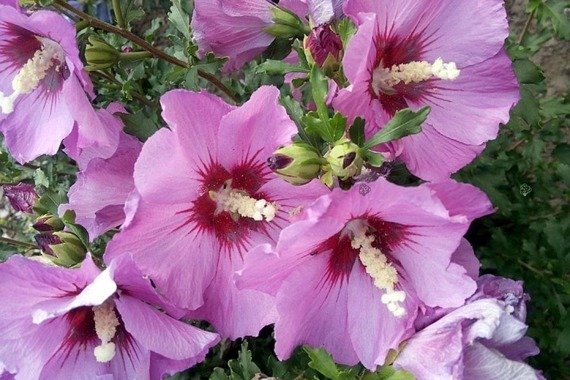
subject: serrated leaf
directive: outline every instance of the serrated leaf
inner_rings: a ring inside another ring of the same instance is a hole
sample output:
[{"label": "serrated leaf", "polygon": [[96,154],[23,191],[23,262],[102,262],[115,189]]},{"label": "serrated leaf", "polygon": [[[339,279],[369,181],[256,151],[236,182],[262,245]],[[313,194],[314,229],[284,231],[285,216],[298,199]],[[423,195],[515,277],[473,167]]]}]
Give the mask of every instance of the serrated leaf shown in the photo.
[{"label": "serrated leaf", "polygon": [[187,40],[191,40],[191,31],[189,21],[189,15],[186,14],[183,9],[180,0],[171,0],[172,4],[168,17],[171,23],[175,26],[177,30],[181,32],[182,34]]},{"label": "serrated leaf", "polygon": [[513,63],[518,80],[522,84],[537,84],[543,81],[545,77],[541,69],[531,61],[527,59],[516,59]]},{"label": "serrated leaf", "polygon": [[34,172],[34,182],[36,187],[42,186],[46,188],[49,188],[49,180],[46,175],[44,171],[40,168],[37,168]]},{"label": "serrated leaf", "polygon": [[386,125],[383,129],[378,132],[363,145],[364,149],[369,149],[379,144],[391,141],[413,134],[419,133],[421,130],[421,125],[427,118],[430,112],[430,107],[426,106],[417,111],[413,111],[410,109],[405,109],[398,111],[390,121]]},{"label": "serrated leaf", "polygon": [[311,360],[308,364],[309,366],[317,371],[327,378],[329,379],[336,380],[340,378],[341,374],[335,363],[329,353],[327,353],[323,348],[316,349],[308,347],[304,347],[305,352],[308,354]]},{"label": "serrated leaf", "polygon": [[357,30],[356,25],[348,18],[343,18],[338,22],[336,26],[336,30],[341,39],[342,43],[346,50],[348,43]]}]

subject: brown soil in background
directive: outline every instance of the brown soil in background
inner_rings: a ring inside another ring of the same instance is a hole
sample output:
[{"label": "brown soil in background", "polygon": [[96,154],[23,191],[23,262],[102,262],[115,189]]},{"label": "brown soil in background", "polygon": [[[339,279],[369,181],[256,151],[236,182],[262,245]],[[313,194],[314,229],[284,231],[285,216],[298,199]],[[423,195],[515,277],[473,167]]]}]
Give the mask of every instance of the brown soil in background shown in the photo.
[{"label": "brown soil in background", "polygon": [[[540,48],[540,51],[531,59],[544,70],[548,86],[548,96],[563,95],[568,92],[570,85],[570,42],[553,38]],[[525,10],[529,0],[506,0],[507,9],[511,28],[511,33],[516,36],[519,36],[523,29],[528,16]],[[535,30],[535,21],[530,26],[527,33],[532,34]]]}]

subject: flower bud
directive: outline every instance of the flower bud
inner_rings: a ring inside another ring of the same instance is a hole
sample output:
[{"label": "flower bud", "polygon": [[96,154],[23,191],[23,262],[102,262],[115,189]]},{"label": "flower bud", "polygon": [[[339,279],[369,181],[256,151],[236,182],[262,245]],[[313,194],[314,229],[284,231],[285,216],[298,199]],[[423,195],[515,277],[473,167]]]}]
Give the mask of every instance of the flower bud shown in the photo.
[{"label": "flower bud", "polygon": [[297,16],[293,13],[289,11],[276,6],[272,6],[271,9],[273,24],[265,28],[265,32],[276,37],[289,38],[305,34],[309,32],[308,26]]},{"label": "flower bud", "polygon": [[352,177],[359,175],[362,169],[364,161],[360,154],[360,147],[348,139],[342,139],[336,143],[334,147],[324,156],[329,166],[329,170],[333,176],[337,177],[341,180],[345,181]]},{"label": "flower bud", "polygon": [[116,49],[108,44],[104,41],[94,36],[90,36],[88,39],[89,43],[86,47],[85,54],[85,58],[87,63],[86,70],[91,71],[106,69],[112,67],[118,63],[120,58],[120,52]]},{"label": "flower bud", "polygon": [[86,248],[77,236],[72,233],[65,231],[58,231],[51,233],[44,233],[36,235],[35,239],[45,256],[51,260],[55,265],[70,267],[82,262],[85,257],[87,250]]},{"label": "flower bud", "polygon": [[56,216],[49,214],[45,214],[36,219],[35,223],[33,225],[34,229],[40,232],[49,232],[60,231],[64,229],[64,224],[62,220]]},{"label": "flower bud", "polygon": [[295,143],[279,148],[268,160],[268,166],[275,174],[284,180],[294,185],[302,185],[308,183],[319,175],[323,161],[316,149],[309,145],[304,143]]},{"label": "flower bud", "polygon": [[312,29],[311,33],[304,39],[304,46],[309,60],[313,60],[316,64],[326,72],[329,71],[335,72],[340,66],[341,56],[343,47],[341,38],[333,31],[329,25],[324,24]]},{"label": "flower bud", "polygon": [[28,213],[32,213],[32,208],[38,196],[33,185],[25,183],[19,183],[15,185],[6,185],[2,186],[4,194],[7,198],[14,210]]}]

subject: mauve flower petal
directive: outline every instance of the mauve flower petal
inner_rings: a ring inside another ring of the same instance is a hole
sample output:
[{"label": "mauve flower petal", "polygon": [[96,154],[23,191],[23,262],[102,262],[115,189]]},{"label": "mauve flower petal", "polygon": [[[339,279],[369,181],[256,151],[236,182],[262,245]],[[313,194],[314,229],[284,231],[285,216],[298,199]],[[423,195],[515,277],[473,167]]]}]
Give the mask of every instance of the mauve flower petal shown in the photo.
[{"label": "mauve flower petal", "polygon": [[484,149],[486,145],[469,145],[449,139],[437,132],[434,128],[427,124],[423,124],[421,133],[405,137],[397,141],[390,144],[396,152],[401,152],[401,158],[412,173],[426,180],[434,181],[443,180],[450,177],[450,175],[462,168],[478,156]]},{"label": "mauve flower petal", "polygon": [[279,6],[284,8],[296,14],[299,18],[304,19],[308,15],[309,11],[308,6],[308,0],[279,0]]},{"label": "mauve flower petal", "polygon": [[465,350],[464,356],[465,366],[463,374],[463,379],[476,380],[492,380],[515,379],[524,379],[526,380],[539,379],[537,372],[531,367],[525,363],[509,360],[497,351],[486,347],[482,344],[476,342]]},{"label": "mauve flower petal", "polygon": [[123,254],[132,254],[143,275],[147,275],[156,285],[157,291],[178,306],[182,308],[196,309],[204,303],[203,293],[212,280],[215,273],[217,257],[213,252],[218,252],[219,246],[215,238],[207,235],[199,235],[187,233],[193,228],[188,223],[188,215],[180,212],[191,205],[179,205],[153,204],[140,201],[136,212],[127,228],[115,235],[109,244],[105,256],[105,262],[110,263],[113,258]]},{"label": "mauve flower petal", "polygon": [[[190,207],[191,200],[196,197],[200,184],[197,179],[196,168],[187,156],[187,149],[172,130],[164,128],[156,132],[143,146],[134,168],[134,180],[136,189],[144,200],[159,204],[186,204],[186,208]],[[200,141],[195,141],[200,145]]]},{"label": "mauve flower petal", "polygon": [[125,325],[126,330],[142,345],[147,349],[170,359],[179,360],[194,358],[194,364],[204,359],[206,354],[210,348],[217,344],[220,337],[216,334],[207,332],[185,323],[178,321],[159,311],[155,308],[133,297],[123,294],[114,302]]},{"label": "mauve flower petal", "polygon": [[476,187],[470,184],[457,182],[450,179],[439,182],[426,184],[428,188],[435,192],[437,196],[445,205],[451,216],[463,216],[470,221],[490,214],[494,212],[491,202],[485,193]]},{"label": "mauve flower petal", "polygon": [[399,318],[395,317],[380,300],[381,295],[385,293],[374,286],[372,278],[367,274],[362,266],[354,265],[347,283],[348,293],[348,328],[352,343],[361,363],[369,370],[375,370],[377,366],[383,365],[389,349],[398,349],[400,342],[414,333],[413,322],[417,313],[419,303],[409,286],[403,283],[403,289],[406,293],[406,300],[402,305],[406,311],[405,317]]},{"label": "mauve flower petal", "polygon": [[68,191],[69,203],[58,207],[61,215],[67,208],[75,211],[77,222],[87,229],[90,240],[94,240],[98,236],[114,227],[121,225],[125,218],[123,207],[129,195],[135,188],[133,176],[135,162],[140,152],[142,144],[134,138],[123,133],[120,138],[119,147],[113,156],[107,159],[95,158],[90,161],[84,170],[78,173],[76,182]]},{"label": "mauve flower petal", "polygon": [[281,289],[277,295],[277,306],[280,317],[275,324],[275,351],[279,359],[283,360],[287,359],[298,345],[305,344],[315,347],[324,347],[335,359],[338,364],[355,365],[359,359],[350,342],[347,317],[347,294],[346,287],[339,282],[335,284],[330,284],[323,280],[326,270],[328,259],[327,255],[318,255],[312,258],[311,265],[300,266],[283,284]]},{"label": "mauve flower petal", "polygon": [[477,258],[471,245],[466,239],[462,239],[460,244],[456,251],[453,254],[451,260],[455,263],[461,266],[466,270],[466,274],[474,280],[477,280],[479,277],[479,272],[481,264]]},{"label": "mauve flower petal", "polygon": [[[188,162],[194,163],[193,167],[203,165],[216,155],[218,141],[217,137],[221,120],[225,115],[235,108],[216,96],[204,91],[200,92],[194,92],[183,90],[174,90],[168,92],[161,97],[161,104],[163,109],[162,116],[170,128],[177,135],[181,145],[188,148],[183,150]],[[160,172],[165,168],[159,166]]]},{"label": "mauve flower petal", "polygon": [[272,24],[272,18],[270,8],[273,6],[270,1],[264,0],[197,0],[194,4],[194,11],[191,24],[195,39],[199,48],[198,53],[202,56],[211,51],[220,56],[230,57],[224,68],[227,71],[239,69],[243,64],[259,55],[271,44],[275,37],[265,32],[264,28]]},{"label": "mauve flower petal", "polygon": [[37,194],[33,185],[21,182],[15,185],[5,185],[1,186],[3,193],[8,199],[11,205],[14,210],[19,211],[30,213],[32,212],[32,208],[35,202],[38,198],[38,194]]},{"label": "mauve flower petal", "polygon": [[204,294],[205,301],[204,305],[195,311],[189,312],[188,317],[192,319],[203,319],[213,324],[217,332],[222,336],[233,340],[245,336],[256,336],[263,327],[276,321],[277,315],[273,297],[260,291],[248,289],[238,290],[233,279],[234,272],[243,266],[243,261],[238,257],[221,257],[218,263],[216,275]]},{"label": "mauve flower petal", "polygon": [[[217,156],[221,164],[228,170],[255,157],[259,161],[265,162],[279,146],[289,144],[292,138],[297,132],[296,124],[289,118],[284,107],[279,104],[279,90],[273,86],[262,86],[252,94],[251,98],[239,108],[230,112],[222,118],[220,126],[218,139],[219,143]],[[236,144],[237,140],[241,142]]]},{"label": "mauve flower petal", "polygon": [[307,0],[310,15],[314,25],[321,25],[330,22],[333,18],[342,16],[342,5],[345,0]]}]

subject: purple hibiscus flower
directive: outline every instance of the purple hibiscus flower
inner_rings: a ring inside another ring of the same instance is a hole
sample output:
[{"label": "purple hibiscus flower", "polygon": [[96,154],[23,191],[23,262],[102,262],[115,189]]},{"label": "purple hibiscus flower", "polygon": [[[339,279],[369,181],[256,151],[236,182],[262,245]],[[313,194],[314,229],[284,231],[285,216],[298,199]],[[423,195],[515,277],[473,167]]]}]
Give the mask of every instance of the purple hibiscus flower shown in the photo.
[{"label": "purple hibiscus flower", "polygon": [[[250,252],[238,282],[239,288],[255,288],[276,296],[279,318],[275,324],[276,352],[279,358],[286,359],[297,345],[323,346],[340,363],[352,365],[359,361],[370,370],[383,363],[388,352],[413,333],[414,321],[420,306],[460,306],[476,290],[476,285],[464,268],[452,261],[452,256],[459,246],[472,219],[490,213],[491,205],[485,195],[472,186],[449,181],[436,186],[424,185],[414,188],[403,188],[380,179],[374,182],[357,186],[346,192],[338,189],[320,198],[303,212],[297,221],[282,231],[275,249],[268,245],[258,246]],[[466,263],[474,260],[463,258]]]},{"label": "purple hibiscus flower", "polygon": [[495,380],[506,379],[543,379],[543,375],[524,362],[529,356],[537,355],[539,351],[533,339],[525,336],[527,329],[525,324],[527,295],[522,291],[522,282],[488,275],[484,275],[479,279],[477,292],[468,300],[465,306],[444,311],[444,316],[438,315],[436,320],[410,338],[394,362],[394,366],[412,372],[418,380],[441,379]]},{"label": "purple hibiscus flower", "polygon": [[134,178],[137,195],[127,205],[127,219],[122,230],[109,244],[107,259],[130,251],[139,266],[154,282],[159,290],[179,306],[193,310],[191,317],[210,321],[224,337],[234,338],[246,335],[256,335],[261,327],[275,320],[273,300],[269,295],[253,290],[237,291],[233,281],[233,272],[241,268],[247,250],[256,244],[272,242],[282,227],[286,225],[295,208],[309,203],[327,191],[317,180],[300,188],[289,184],[274,176],[266,162],[279,145],[289,144],[297,129],[282,106],[278,104],[278,88],[264,86],[257,90],[245,104],[239,107],[230,106],[217,97],[204,92],[198,93],[180,90],[171,91],[162,96],[163,116],[171,129],[161,129],[146,142],[135,165]]},{"label": "purple hibiscus flower", "polygon": [[75,27],[58,14],[48,11],[37,11],[28,16],[15,7],[0,4],[0,131],[5,135],[5,142],[10,152],[18,162],[23,163],[31,160],[43,154],[55,154],[64,138],[69,135],[76,122],[79,129],[78,143],[80,147],[91,145],[104,145],[108,143],[108,139],[89,101],[88,94],[92,96],[92,85],[83,68],[75,41]]},{"label": "purple hibiscus flower", "polygon": [[112,262],[102,273],[88,256],[79,269],[68,269],[52,266],[20,256],[14,256],[0,266],[0,294],[3,301],[0,305],[0,361],[8,372],[15,374],[16,379],[92,379],[97,377],[119,379],[161,379],[166,374],[173,374],[191,366],[204,359],[208,349],[220,341],[218,336],[179,321],[182,312],[161,299],[154,290],[149,280],[144,278],[130,260],[127,254]]},{"label": "purple hibiscus flower", "polygon": [[510,109],[519,99],[518,85],[509,60],[503,48],[504,39],[509,35],[505,9],[501,0],[454,1],[448,2],[429,0],[412,1],[392,0],[381,1],[365,0],[348,0],[344,7],[345,12],[358,26],[358,30],[348,45],[343,60],[344,72],[350,83],[349,87],[341,91],[333,104],[337,110],[352,119],[359,116],[367,120],[367,133],[377,132],[399,110],[409,107],[415,110],[428,104],[432,111],[419,133],[380,148],[393,157],[401,158],[413,173],[426,180],[437,180],[445,178],[471,161],[484,149],[485,143],[497,136],[499,124],[507,122]]}]

